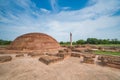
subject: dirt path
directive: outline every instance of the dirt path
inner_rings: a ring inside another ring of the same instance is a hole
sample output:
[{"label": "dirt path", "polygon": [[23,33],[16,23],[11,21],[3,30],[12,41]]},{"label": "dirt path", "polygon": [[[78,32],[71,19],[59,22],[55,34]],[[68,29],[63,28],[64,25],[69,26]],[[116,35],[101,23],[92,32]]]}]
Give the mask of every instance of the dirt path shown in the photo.
[{"label": "dirt path", "polygon": [[120,80],[120,70],[118,69],[106,67],[102,67],[94,64],[90,64],[80,63],[80,59],[78,58],[73,58],[73,57],[66,59],[65,60],[54,64],[48,65],[45,64],[39,61],[38,62],[38,58],[24,57],[20,58],[14,58],[12,61],[4,63],[0,63],[0,80]]}]

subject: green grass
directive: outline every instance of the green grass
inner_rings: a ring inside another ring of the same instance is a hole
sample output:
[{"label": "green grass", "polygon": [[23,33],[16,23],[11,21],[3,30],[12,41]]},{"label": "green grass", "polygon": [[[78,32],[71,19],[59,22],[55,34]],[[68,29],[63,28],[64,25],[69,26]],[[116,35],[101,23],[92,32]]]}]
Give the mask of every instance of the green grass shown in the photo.
[{"label": "green grass", "polygon": [[10,45],[8,45],[0,45],[0,47],[6,47]]},{"label": "green grass", "polygon": [[[70,46],[70,44],[59,44],[62,46]],[[72,46],[77,46],[73,44]]]},{"label": "green grass", "polygon": [[120,47],[120,44],[99,44],[96,46],[106,46],[109,47],[107,46],[114,47]]},{"label": "green grass", "polygon": [[120,56],[120,52],[115,52],[107,51],[103,51],[97,50],[99,51],[94,51],[95,54],[99,54],[108,55],[113,55]]},{"label": "green grass", "polygon": [[[98,44],[95,46],[100,46],[113,47],[120,47],[120,44]],[[59,44],[62,46],[70,46],[70,44]],[[76,46],[78,44],[73,44],[73,46]],[[89,44],[92,45],[96,45],[94,44]],[[82,44],[85,45],[87,44]],[[80,45],[80,44],[79,43],[79,45]]]}]

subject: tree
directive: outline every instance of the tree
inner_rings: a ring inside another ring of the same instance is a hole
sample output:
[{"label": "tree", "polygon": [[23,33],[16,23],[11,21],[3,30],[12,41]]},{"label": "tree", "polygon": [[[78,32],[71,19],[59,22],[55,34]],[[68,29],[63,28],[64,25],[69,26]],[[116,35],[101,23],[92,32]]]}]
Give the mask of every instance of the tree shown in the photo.
[{"label": "tree", "polygon": [[63,40],[62,42],[61,40],[60,44],[64,44]]},{"label": "tree", "polygon": [[86,43],[93,44],[98,44],[99,43],[98,39],[94,38],[88,38],[86,42]]},{"label": "tree", "polygon": [[76,44],[85,44],[85,41],[83,40],[80,40],[76,41]]},{"label": "tree", "polygon": [[0,45],[8,45],[13,41],[9,41],[0,39]]}]

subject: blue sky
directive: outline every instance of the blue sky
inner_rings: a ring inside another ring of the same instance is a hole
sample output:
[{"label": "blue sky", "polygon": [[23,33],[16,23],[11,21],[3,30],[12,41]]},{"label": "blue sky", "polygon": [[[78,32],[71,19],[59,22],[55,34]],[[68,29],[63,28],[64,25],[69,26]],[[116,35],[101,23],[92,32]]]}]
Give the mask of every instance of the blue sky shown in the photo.
[{"label": "blue sky", "polygon": [[72,32],[73,36],[73,40],[75,41],[79,39],[86,39],[92,37],[106,39],[111,39],[115,38],[120,39],[120,0],[0,0],[0,39],[9,40],[13,40],[18,36],[26,33],[35,32],[39,32],[48,34],[55,38],[58,41],[69,41],[69,33]]}]

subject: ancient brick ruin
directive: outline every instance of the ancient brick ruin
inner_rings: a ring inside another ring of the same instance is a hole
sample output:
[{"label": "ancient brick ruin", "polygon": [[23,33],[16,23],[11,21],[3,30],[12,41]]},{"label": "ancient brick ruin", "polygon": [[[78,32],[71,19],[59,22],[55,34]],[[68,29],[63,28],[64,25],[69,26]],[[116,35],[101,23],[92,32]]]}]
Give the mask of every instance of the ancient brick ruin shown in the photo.
[{"label": "ancient brick ruin", "polygon": [[[0,48],[0,53],[1,55],[10,54],[15,54],[15,58],[21,57],[33,57],[31,58],[39,57],[39,61],[40,61],[48,65],[52,63],[55,63],[59,61],[63,60],[67,58],[72,57],[80,58],[80,61],[81,63],[96,64],[113,67],[115,68],[119,68],[120,70],[120,57],[116,56],[104,55],[98,55],[94,54],[95,49],[96,50],[107,51],[113,50],[111,51],[119,52],[119,46],[118,48],[114,47],[100,47],[87,45],[71,46],[62,46],[60,47],[59,43],[53,38],[51,36],[41,33],[29,33],[18,37],[13,41],[7,49],[5,48]],[[14,60],[14,57],[8,56],[0,56],[0,62],[4,62],[11,61],[13,57]]]},{"label": "ancient brick ruin", "polygon": [[24,50],[22,51],[29,50],[38,50],[40,52],[47,52],[45,53],[50,52],[48,53],[52,52],[53,53],[58,52],[58,51],[60,47],[59,43],[53,38],[50,36],[46,34],[40,33],[27,33],[29,34],[25,34],[18,37],[14,40],[8,48],[10,50]]},{"label": "ancient brick ruin", "polygon": [[7,62],[12,60],[12,57],[10,56],[0,56],[0,63],[5,62]]},{"label": "ancient brick ruin", "polygon": [[46,55],[41,57],[40,56],[39,61],[40,61],[48,65],[52,63],[56,63],[55,62],[63,60],[63,58],[62,57],[52,56],[48,56]]}]

